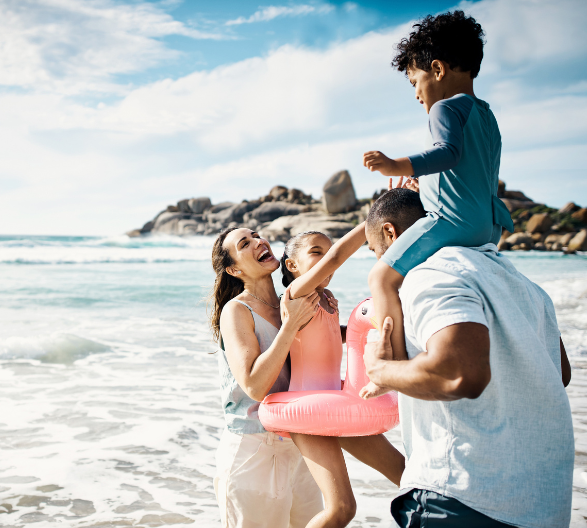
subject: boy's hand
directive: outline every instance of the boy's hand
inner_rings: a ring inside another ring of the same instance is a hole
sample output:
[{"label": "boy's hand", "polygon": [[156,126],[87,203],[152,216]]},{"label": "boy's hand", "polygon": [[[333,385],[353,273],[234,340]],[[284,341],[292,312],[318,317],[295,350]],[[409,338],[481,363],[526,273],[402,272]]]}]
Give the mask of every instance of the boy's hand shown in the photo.
[{"label": "boy's hand", "polygon": [[394,161],[383,154],[379,151],[370,151],[363,154],[363,163],[366,168],[373,172],[378,171],[385,176],[392,176],[396,174],[393,170],[394,166]]}]

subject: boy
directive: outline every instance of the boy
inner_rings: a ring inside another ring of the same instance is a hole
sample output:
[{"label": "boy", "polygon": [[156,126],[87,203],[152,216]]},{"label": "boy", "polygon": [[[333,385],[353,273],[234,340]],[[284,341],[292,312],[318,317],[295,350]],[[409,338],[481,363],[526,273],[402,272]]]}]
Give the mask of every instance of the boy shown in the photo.
[{"label": "boy", "polygon": [[[441,248],[447,246],[480,246],[489,242],[498,243],[503,227],[513,232],[513,225],[507,207],[497,198],[498,178],[501,149],[501,138],[495,118],[487,103],[475,97],[473,83],[479,72],[483,54],[483,29],[474,19],[457,10],[434,17],[428,16],[413,26],[414,31],[397,45],[397,53],[391,65],[406,74],[415,89],[416,98],[430,116],[431,148],[414,156],[392,159],[377,151],[364,153],[363,163],[370,171],[377,171],[386,176],[406,176],[418,178],[420,197],[427,214],[404,232],[400,240],[392,225],[388,226],[390,236],[394,242],[369,274],[369,284],[373,297],[379,329],[387,315],[394,320],[391,342],[395,359],[406,359],[403,318],[398,291],[406,274]],[[371,388],[375,393],[378,388],[372,384]]]}]

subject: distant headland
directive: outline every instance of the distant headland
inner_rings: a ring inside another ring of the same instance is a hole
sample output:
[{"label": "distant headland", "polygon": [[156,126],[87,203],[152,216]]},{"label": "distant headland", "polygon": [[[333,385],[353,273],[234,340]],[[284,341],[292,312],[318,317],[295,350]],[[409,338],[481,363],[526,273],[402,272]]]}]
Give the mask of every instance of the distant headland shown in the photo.
[{"label": "distant headland", "polygon": [[[372,204],[385,190],[375,193],[371,198],[357,199],[349,171],[343,170],[330,177],[324,185],[322,199],[318,200],[298,189],[278,185],[272,188],[267,195],[251,200],[244,200],[240,203],[228,202],[213,204],[209,198],[203,197],[180,200],[176,205],[170,205],[141,228],[126,232],[129,237],[149,236],[160,234],[181,236],[214,235],[226,227],[241,226],[255,230],[270,241],[287,241],[292,235],[309,230],[316,230],[328,233],[333,238],[339,238],[365,219]],[[499,250],[537,250],[574,252],[587,250],[587,208],[571,202],[559,209],[535,202],[520,191],[508,191],[504,182],[499,181],[498,195],[510,211],[515,227],[515,233],[504,231],[499,244]]]}]

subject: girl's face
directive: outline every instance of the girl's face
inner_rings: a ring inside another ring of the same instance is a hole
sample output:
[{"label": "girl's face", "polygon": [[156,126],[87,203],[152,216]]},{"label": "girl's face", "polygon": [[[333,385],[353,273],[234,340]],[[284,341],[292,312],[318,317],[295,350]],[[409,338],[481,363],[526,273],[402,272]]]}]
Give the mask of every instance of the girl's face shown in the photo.
[{"label": "girl's face", "polygon": [[[308,271],[320,261],[332,246],[330,239],[324,235],[318,234],[314,234],[306,237],[302,246],[297,252],[295,259],[287,259],[286,264],[288,268],[296,278],[302,275]],[[320,289],[326,288],[331,280],[333,275],[329,275],[319,286]]]},{"label": "girl's face", "polygon": [[228,250],[235,264],[231,268],[232,274],[237,277],[242,279],[247,278],[252,279],[261,277],[272,273],[279,268],[279,262],[274,256],[268,241],[260,237],[258,233],[246,228],[241,228],[233,231],[228,234],[223,244]]}]

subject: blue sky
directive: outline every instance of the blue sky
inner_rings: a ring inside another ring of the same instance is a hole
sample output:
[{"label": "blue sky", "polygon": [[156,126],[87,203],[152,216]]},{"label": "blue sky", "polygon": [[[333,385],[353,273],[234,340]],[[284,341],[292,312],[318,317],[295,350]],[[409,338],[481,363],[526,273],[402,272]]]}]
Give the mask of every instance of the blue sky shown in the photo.
[{"label": "blue sky", "polygon": [[358,195],[368,196],[385,182],[361,166],[362,152],[378,148],[392,157],[415,153],[425,145],[427,117],[404,77],[389,67],[394,45],[420,16],[459,7],[477,18],[487,33],[485,57],[475,89],[478,96],[491,103],[503,136],[502,177],[511,189],[522,189],[533,199],[558,207],[571,199],[587,207],[587,171],[584,160],[587,138],[587,4],[582,0],[480,0],[473,2],[415,1],[282,2],[161,0],[0,0],[0,139],[4,146],[0,172],[0,233],[113,235],[142,225],[165,206],[190,196],[210,196],[214,202],[255,198],[277,184],[298,187],[319,197],[324,181],[337,170],[350,169]]}]

